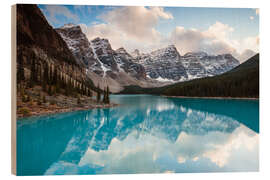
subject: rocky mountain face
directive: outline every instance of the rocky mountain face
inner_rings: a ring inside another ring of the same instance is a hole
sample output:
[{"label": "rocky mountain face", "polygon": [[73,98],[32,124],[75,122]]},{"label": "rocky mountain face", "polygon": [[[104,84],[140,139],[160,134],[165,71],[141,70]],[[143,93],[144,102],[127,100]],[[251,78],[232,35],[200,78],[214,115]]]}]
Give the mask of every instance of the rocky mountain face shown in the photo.
[{"label": "rocky mountain face", "polygon": [[24,53],[24,56],[28,56],[31,54],[29,51],[37,50],[42,51],[49,57],[56,58],[62,62],[66,62],[70,64],[76,64],[75,59],[70,51],[67,46],[65,42],[61,37],[48,23],[46,19],[40,10],[36,5],[32,5],[28,4],[29,5],[18,4],[17,7],[17,53]]},{"label": "rocky mountain face", "polygon": [[[126,52],[125,48],[120,48],[116,50],[113,50],[108,40],[97,37],[90,42],[82,31],[80,27],[72,24],[68,24],[56,29],[59,34],[67,44],[70,50],[75,57],[78,63],[83,65],[87,70],[88,75],[93,79],[95,84],[102,86],[102,82],[108,83],[112,86],[119,86],[121,89],[121,86],[134,84],[135,85],[141,85],[141,81],[146,81],[146,74],[143,65],[134,62],[132,56]],[[118,91],[119,89],[115,90]]]},{"label": "rocky mountain face", "polygon": [[215,55],[209,55],[204,52],[193,52],[187,53],[183,56],[181,56],[173,44],[168,47],[154,51],[148,54],[140,54],[138,50],[136,50],[132,53],[135,59],[134,61],[141,64],[145,67],[146,71],[147,77],[161,81],[169,81],[173,82],[178,81],[185,81],[205,77],[218,75],[228,71],[239,65],[239,61],[230,54],[226,54],[214,56]]},{"label": "rocky mountain face", "polygon": [[63,39],[66,43],[70,51],[71,51],[75,58],[78,64],[88,67],[94,64],[95,62],[95,60],[93,52],[90,46],[90,44],[85,34],[81,33],[81,29],[79,25],[69,24],[67,24],[63,26],[63,27],[55,29],[57,32]]},{"label": "rocky mountain face", "polygon": [[148,77],[152,79],[156,79],[160,81],[171,81],[169,80],[178,81],[187,78],[187,74],[185,69],[183,65],[180,60],[180,55],[176,49],[174,45],[172,45],[165,48],[154,51],[148,54],[140,54],[138,50],[133,53],[131,53],[135,55],[135,62],[137,62],[141,64],[145,67],[147,76]]},{"label": "rocky mountain face", "polygon": [[93,49],[94,55],[95,60],[96,58],[96,63],[92,68],[96,73],[102,75],[104,78],[106,74],[113,76],[114,73],[119,71],[114,55],[115,53],[110,44],[108,40],[106,39],[95,38],[95,39],[90,41],[91,49]]},{"label": "rocky mountain face", "polygon": [[181,61],[187,71],[188,76],[188,80],[204,77],[213,76],[221,74],[226,72],[232,69],[240,64],[238,60],[234,58],[231,54],[224,54],[215,56],[213,55],[208,55],[207,53],[203,52],[200,52],[196,53],[188,53],[181,57]]},{"label": "rocky mountain face", "polygon": [[92,85],[92,80],[86,76],[86,72],[85,67],[82,66],[73,55],[66,43],[58,33],[49,24],[37,5],[23,4],[17,4],[17,65],[20,65],[24,72],[24,76],[26,76],[26,81],[30,78],[30,74],[31,68],[38,72],[34,79],[40,83],[45,79],[44,74],[46,68],[49,74],[56,74],[64,83],[69,84],[74,88],[80,88]]},{"label": "rocky mountain face", "polygon": [[145,80],[146,78],[146,74],[144,66],[140,64],[134,62],[134,58],[128,53],[127,52],[124,48],[120,48],[115,51],[116,53],[115,59],[119,66],[118,66],[121,71],[121,69],[123,70],[129,74],[137,79],[141,80]]},{"label": "rocky mountain face", "polygon": [[114,77],[121,71],[123,71],[135,78],[140,79],[145,79],[145,74],[143,66],[139,64],[134,63],[132,60],[132,56],[128,54],[124,48],[120,48],[115,51],[112,48],[108,40],[106,39],[102,39],[98,37],[94,39],[89,42],[85,34],[81,30],[80,26],[72,24],[68,24],[56,29],[56,30],[67,44],[70,50],[76,58],[77,62],[83,65],[90,70],[103,77],[107,75]]}]

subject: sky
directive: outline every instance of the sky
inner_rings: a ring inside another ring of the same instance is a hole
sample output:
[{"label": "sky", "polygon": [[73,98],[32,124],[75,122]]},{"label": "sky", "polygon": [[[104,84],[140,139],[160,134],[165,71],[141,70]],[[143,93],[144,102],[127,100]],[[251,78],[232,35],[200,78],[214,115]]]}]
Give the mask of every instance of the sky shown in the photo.
[{"label": "sky", "polygon": [[94,6],[72,5],[38,5],[48,21],[55,29],[68,23],[79,24],[89,40],[99,37],[108,39],[111,44],[113,49],[117,49],[123,46],[129,53],[136,49],[145,53],[174,44],[181,55],[183,55],[188,52],[192,52],[203,51],[213,55],[226,53],[230,53],[241,61],[245,60],[259,51],[259,9],[243,8],[203,8],[181,7],[154,7],[132,6]]}]

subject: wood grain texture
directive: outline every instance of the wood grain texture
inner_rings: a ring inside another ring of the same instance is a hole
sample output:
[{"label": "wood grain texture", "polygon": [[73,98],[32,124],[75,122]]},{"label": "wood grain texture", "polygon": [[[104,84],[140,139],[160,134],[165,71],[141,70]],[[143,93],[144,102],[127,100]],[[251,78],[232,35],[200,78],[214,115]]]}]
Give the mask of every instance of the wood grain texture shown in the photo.
[{"label": "wood grain texture", "polygon": [[11,10],[11,59],[11,85],[11,110],[11,170],[12,174],[16,175],[16,96],[17,98],[16,93],[16,5],[12,5]]}]

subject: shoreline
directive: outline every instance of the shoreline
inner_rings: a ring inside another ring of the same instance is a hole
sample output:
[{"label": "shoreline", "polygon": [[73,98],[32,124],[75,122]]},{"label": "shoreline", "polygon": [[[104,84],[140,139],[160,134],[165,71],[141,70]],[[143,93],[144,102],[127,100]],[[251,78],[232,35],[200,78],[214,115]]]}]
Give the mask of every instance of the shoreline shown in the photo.
[{"label": "shoreline", "polygon": [[63,94],[59,94],[49,95],[48,93],[41,91],[41,86],[36,86],[32,88],[25,89],[23,94],[18,92],[17,92],[16,115],[16,119],[31,117],[51,115],[52,114],[71,112],[85,110],[111,108],[119,105],[113,102],[106,104],[100,100],[96,100],[95,96],[91,97],[83,95],[79,96],[68,96]]},{"label": "shoreline", "polygon": [[184,98],[188,99],[186,98],[202,99],[230,99],[234,100],[232,99],[239,100],[259,100],[259,98],[255,98],[241,97],[208,97],[192,96],[171,96],[161,95],[162,97],[175,98]]},{"label": "shoreline", "polygon": [[112,103],[110,104],[104,104],[96,105],[92,105],[81,107],[77,107],[61,108],[57,108],[53,110],[45,111],[33,112],[32,111],[30,115],[26,115],[18,114],[18,112],[16,117],[18,121],[19,120],[23,118],[36,117],[50,115],[61,113],[73,112],[78,111],[84,111],[96,109],[101,109],[112,108],[120,105],[118,104]]}]

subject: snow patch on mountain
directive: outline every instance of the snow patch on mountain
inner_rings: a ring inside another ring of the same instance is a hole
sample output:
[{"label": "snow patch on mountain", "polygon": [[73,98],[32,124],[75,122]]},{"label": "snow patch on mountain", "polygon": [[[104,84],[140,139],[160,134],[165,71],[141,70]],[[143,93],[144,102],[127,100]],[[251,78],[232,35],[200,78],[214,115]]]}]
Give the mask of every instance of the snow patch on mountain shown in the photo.
[{"label": "snow patch on mountain", "polygon": [[100,60],[96,53],[96,48],[90,41],[90,46],[92,49],[94,54],[94,58],[98,61],[101,66],[101,68],[103,72],[103,77],[105,77],[106,76],[106,72],[110,70],[109,68],[105,67],[105,66]]},{"label": "snow patch on mountain", "polygon": [[[156,80],[162,82],[173,82],[174,83],[176,81],[165,78],[159,77],[154,80]],[[151,78],[149,76],[146,77]]]}]

